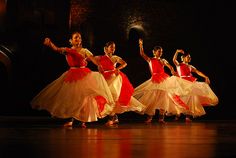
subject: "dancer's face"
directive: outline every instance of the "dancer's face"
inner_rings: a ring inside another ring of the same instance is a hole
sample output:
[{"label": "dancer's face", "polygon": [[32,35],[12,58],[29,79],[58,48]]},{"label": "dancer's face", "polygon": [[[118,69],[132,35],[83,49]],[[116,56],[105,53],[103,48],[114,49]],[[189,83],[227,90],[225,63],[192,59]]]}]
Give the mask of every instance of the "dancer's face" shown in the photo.
[{"label": "dancer's face", "polygon": [[115,50],[115,48],[116,48],[114,43],[105,48],[105,51],[106,55],[111,56],[114,54]]},{"label": "dancer's face", "polygon": [[184,61],[185,63],[189,63],[191,61],[191,57],[192,56],[188,55],[184,57]]},{"label": "dancer's face", "polygon": [[153,55],[158,58],[159,57],[161,57],[163,53],[163,50],[161,49],[157,49],[159,50],[153,50]]},{"label": "dancer's face", "polygon": [[72,35],[72,39],[70,41],[73,47],[74,46],[80,46],[82,42],[81,34],[79,33],[75,33]]}]

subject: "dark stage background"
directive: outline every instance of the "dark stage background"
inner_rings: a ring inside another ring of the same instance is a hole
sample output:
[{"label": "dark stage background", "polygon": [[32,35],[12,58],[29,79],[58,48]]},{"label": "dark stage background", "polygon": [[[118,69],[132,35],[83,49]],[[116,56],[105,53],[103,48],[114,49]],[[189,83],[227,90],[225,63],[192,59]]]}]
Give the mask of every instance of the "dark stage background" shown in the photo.
[{"label": "dark stage background", "polygon": [[[134,87],[149,79],[150,75],[147,63],[139,56],[138,39],[141,36],[144,40],[144,49],[149,56],[154,45],[161,45],[164,50],[163,57],[173,65],[172,58],[176,49],[181,48],[191,53],[192,59],[191,64],[210,77],[211,82],[210,86],[219,98],[219,104],[214,107],[206,107],[207,114],[201,119],[235,119],[235,85],[234,76],[236,71],[235,69],[234,28],[235,13],[232,1],[178,0],[86,0],[5,0],[1,0],[0,7],[0,60],[0,92],[1,94],[0,115],[46,116],[50,115],[44,111],[36,111],[31,109],[29,102],[38,92],[48,84],[57,78],[68,69],[64,56],[58,54],[43,46],[43,39],[48,36],[59,46],[70,46],[68,41],[70,32],[74,30],[81,31],[83,38],[83,46],[91,50],[95,56],[103,53],[103,47],[106,41],[115,40],[117,47],[116,54],[122,57],[129,64],[123,71],[129,78]],[[92,65],[88,65],[93,70],[97,69]],[[129,117],[135,117],[131,113]]]}]

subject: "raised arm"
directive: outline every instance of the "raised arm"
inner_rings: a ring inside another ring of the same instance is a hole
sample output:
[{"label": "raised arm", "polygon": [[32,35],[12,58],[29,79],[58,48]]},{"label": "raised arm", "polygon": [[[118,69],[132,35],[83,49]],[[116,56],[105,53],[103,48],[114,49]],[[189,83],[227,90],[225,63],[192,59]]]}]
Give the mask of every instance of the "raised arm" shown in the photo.
[{"label": "raised arm", "polygon": [[177,59],[179,53],[185,54],[183,53],[185,52],[181,49],[177,49],[173,57],[173,62],[177,67],[179,64],[179,63]]},{"label": "raised arm", "polygon": [[65,52],[65,48],[64,47],[60,47],[62,48],[56,46],[51,40],[50,38],[45,38],[43,44],[47,46],[53,50],[57,52],[61,53]]},{"label": "raised arm", "polygon": [[144,53],[143,44],[143,40],[141,39],[139,39],[139,46],[140,50],[140,54],[148,63],[150,60],[150,58]]}]

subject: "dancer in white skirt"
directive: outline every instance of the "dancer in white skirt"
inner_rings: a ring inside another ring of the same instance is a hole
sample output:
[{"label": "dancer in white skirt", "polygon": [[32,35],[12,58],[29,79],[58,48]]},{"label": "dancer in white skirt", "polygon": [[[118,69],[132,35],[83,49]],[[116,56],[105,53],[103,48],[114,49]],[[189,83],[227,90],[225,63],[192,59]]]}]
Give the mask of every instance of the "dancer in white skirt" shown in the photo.
[{"label": "dancer in white skirt", "polygon": [[[158,122],[161,123],[165,123],[164,118],[167,113],[172,115],[176,115],[180,113],[184,109],[188,107],[181,100],[179,96],[184,94],[188,94],[191,88],[189,83],[188,85],[184,80],[174,76],[176,73],[171,65],[165,59],[161,58],[163,51],[162,47],[156,45],[153,50],[153,57],[149,57],[144,53],[143,44],[143,40],[139,38],[140,55],[148,62],[150,70],[152,76],[151,78],[135,88],[134,97],[138,99],[142,103],[146,106],[146,110],[143,113],[149,115],[145,123],[151,123],[152,119],[155,114],[157,109],[159,111],[159,115]],[[164,66],[168,67],[173,76],[169,76],[164,70]]]},{"label": "dancer in white skirt", "polygon": [[49,38],[45,38],[44,44],[49,47],[55,51],[65,55],[68,64],[70,68],[69,70],[63,73],[60,77],[49,84],[35,96],[31,102],[32,108],[42,110],[47,110],[53,117],[62,118],[72,118],[72,120],[66,123],[64,126],[73,126],[73,118],[82,122],[82,127],[86,127],[85,122],[92,122],[104,117],[111,113],[114,105],[114,101],[107,83],[102,74],[98,72],[91,71],[87,66],[87,59],[91,60],[95,64],[97,65],[92,53],[87,49],[82,47],[82,43],[81,34],[78,32],[74,32],[71,37],[70,42],[72,46],[71,48],[65,47],[58,47],[53,44]]},{"label": "dancer in white skirt", "polygon": [[100,66],[100,71],[103,75],[107,82],[111,91],[113,97],[116,103],[115,107],[110,115],[109,119],[108,120],[107,125],[111,125],[115,124],[119,122],[117,115],[125,112],[130,111],[140,112],[144,110],[145,106],[132,96],[134,91],[134,89],[127,76],[122,72],[120,70],[126,67],[127,63],[120,57],[114,54],[116,46],[114,42],[110,41],[105,44],[104,51],[105,55],[96,56],[95,58]]},{"label": "dancer in white skirt", "polygon": [[[219,101],[218,98],[209,86],[210,82],[209,78],[195,67],[189,64],[191,60],[191,57],[189,53],[185,53],[182,49],[177,49],[173,57],[173,61],[176,66],[178,75],[179,77],[184,79],[192,83],[192,92],[185,96],[181,96],[181,100],[185,102],[188,106],[189,107],[188,109],[190,110],[185,110],[180,113],[182,113],[186,116],[185,120],[187,121],[185,122],[191,122],[191,117],[198,117],[206,114],[206,113],[203,106],[213,106],[217,105]],[[206,80],[203,82],[197,81],[197,77],[196,79],[191,73],[195,73]],[[183,54],[182,55],[181,58],[182,62],[180,64],[177,59],[179,53]],[[177,115],[176,120],[178,120],[179,116],[180,115]]]}]

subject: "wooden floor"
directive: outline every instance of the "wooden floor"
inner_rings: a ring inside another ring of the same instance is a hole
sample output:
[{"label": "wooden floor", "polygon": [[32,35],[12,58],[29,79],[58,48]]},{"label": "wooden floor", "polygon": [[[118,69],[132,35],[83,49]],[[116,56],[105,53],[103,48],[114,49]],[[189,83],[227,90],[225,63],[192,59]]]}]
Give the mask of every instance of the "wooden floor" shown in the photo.
[{"label": "wooden floor", "polygon": [[224,158],[231,157],[236,157],[236,121],[232,120],[194,121],[190,123],[186,123],[182,121],[178,122],[168,122],[164,125],[159,124],[155,121],[149,125],[136,121],[120,122],[119,126],[108,127],[100,123],[93,123],[87,124],[87,128],[81,128],[78,123],[74,128],[63,128],[60,123],[52,118],[44,117],[9,117],[2,116],[0,119],[0,158],[14,158],[18,157],[31,158],[144,158],[148,157],[163,158],[211,158],[220,157]]}]

